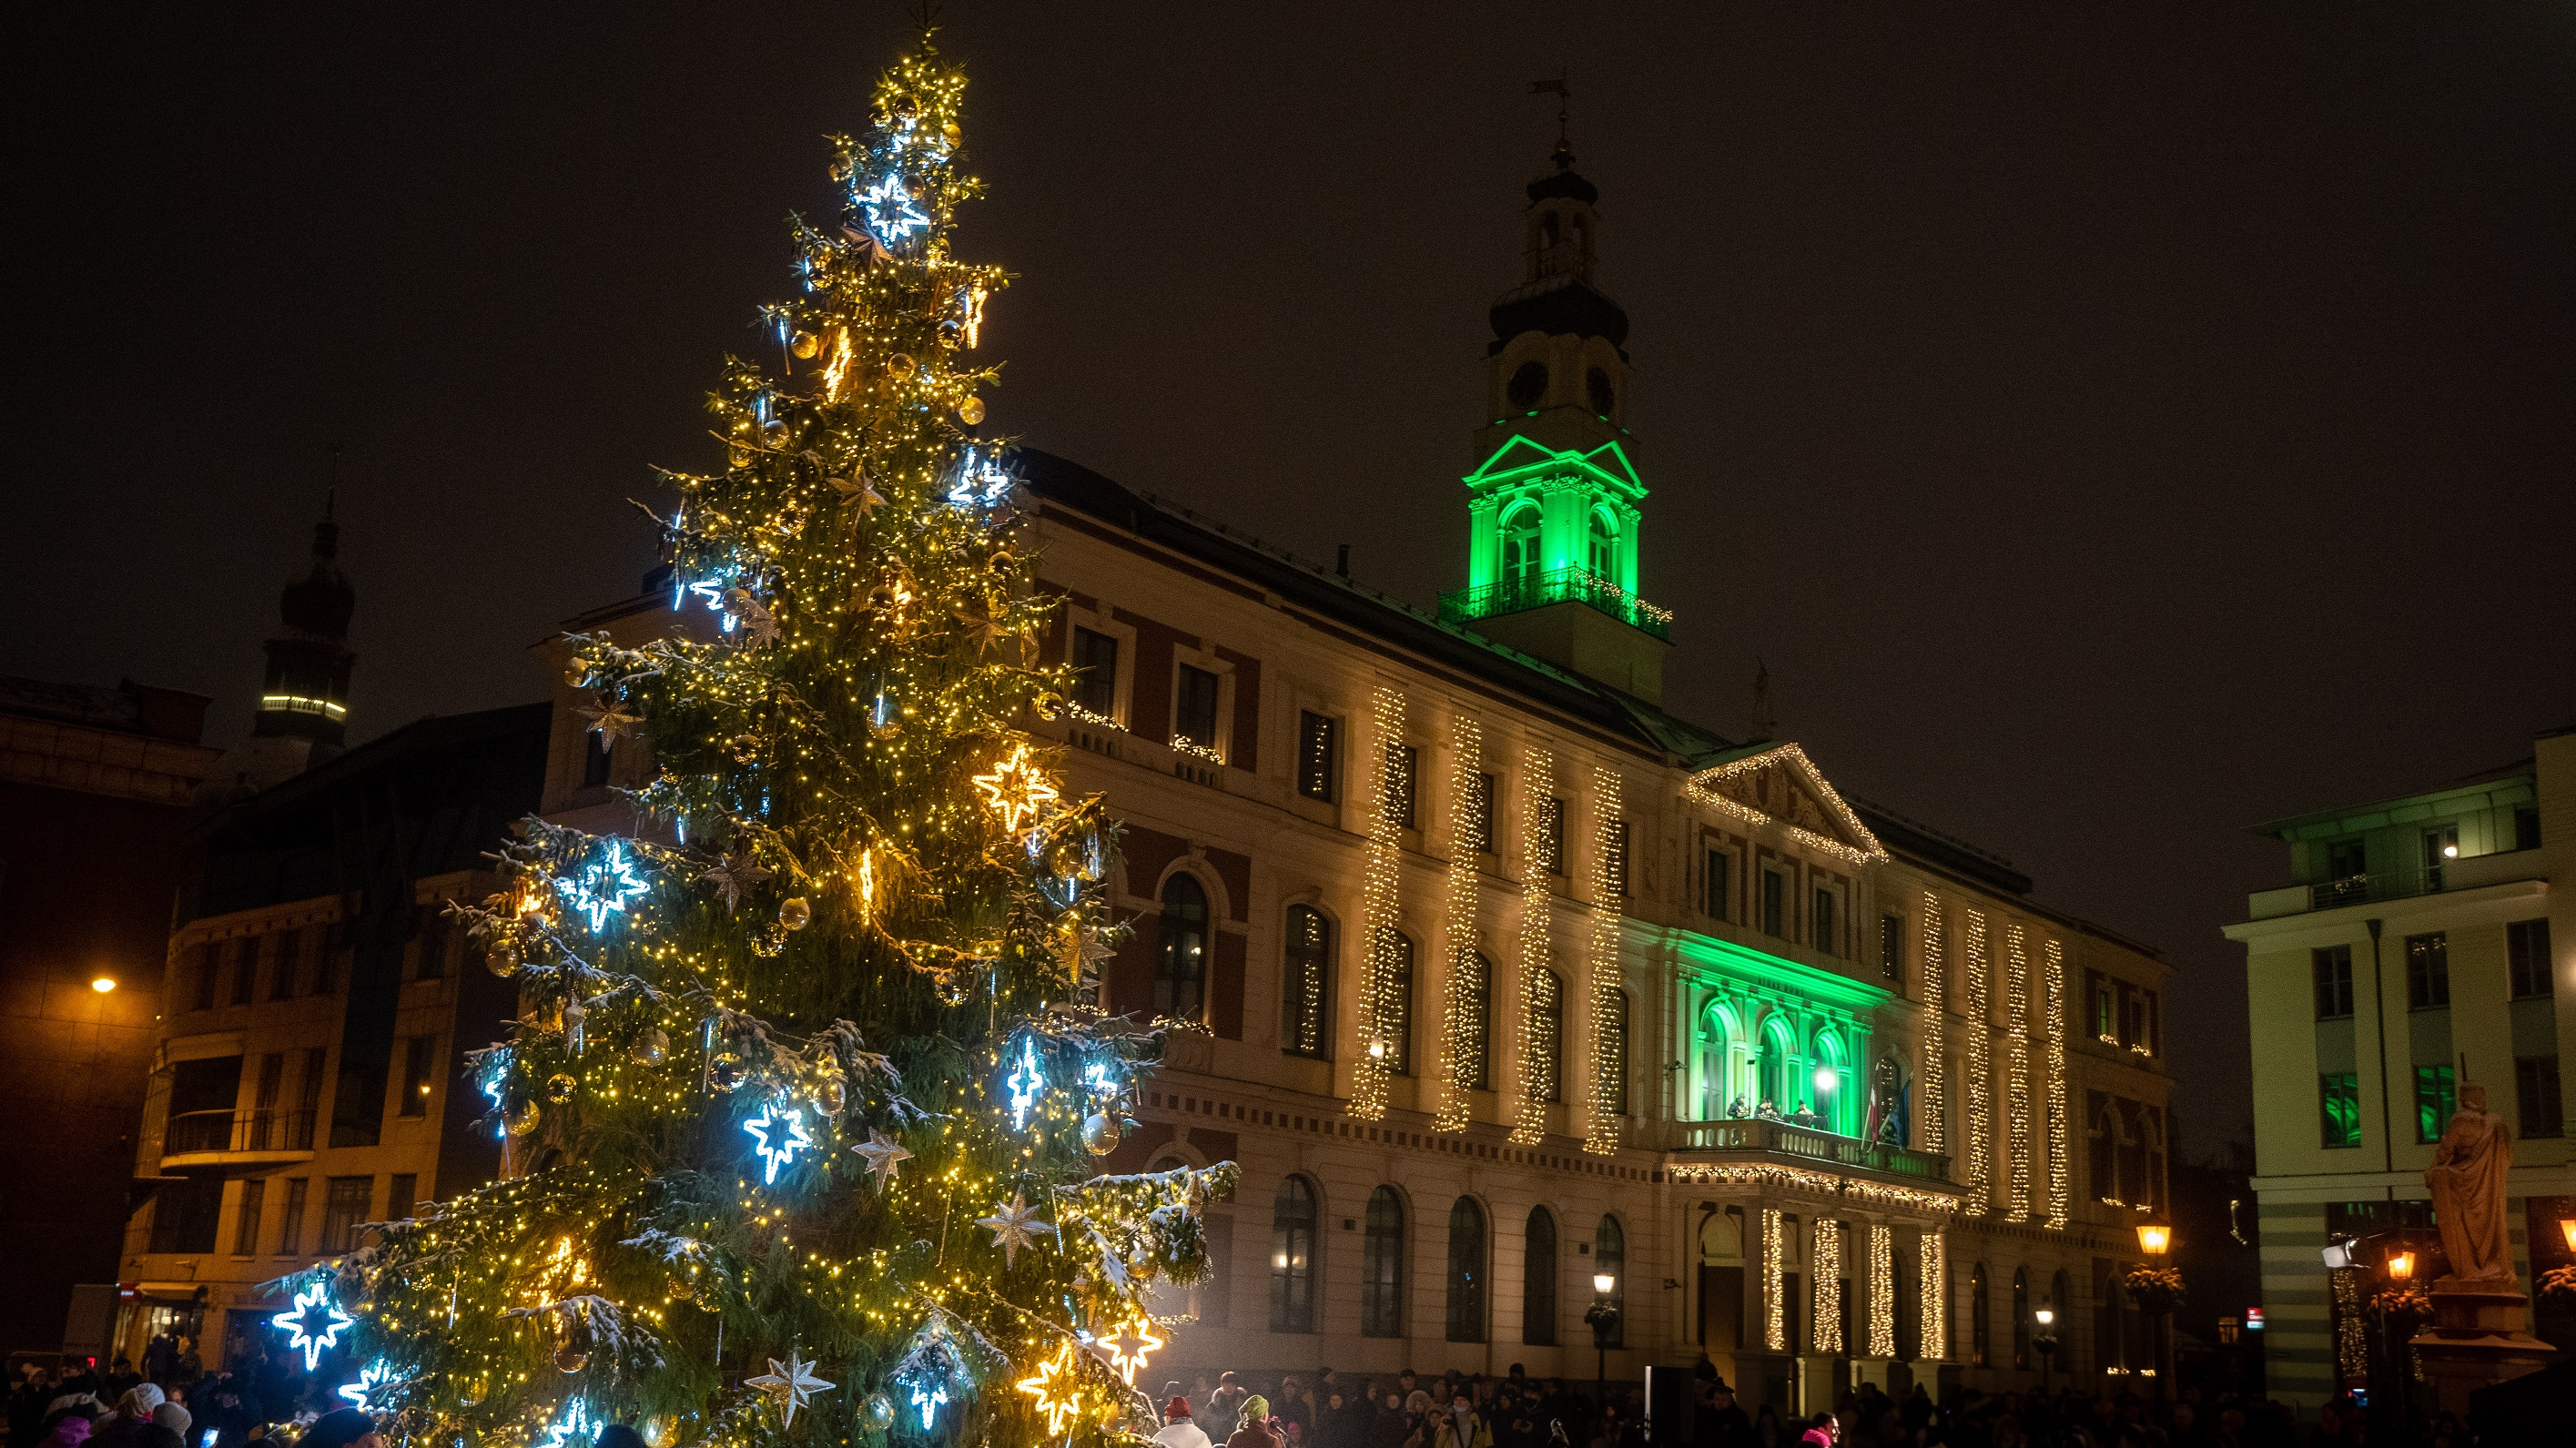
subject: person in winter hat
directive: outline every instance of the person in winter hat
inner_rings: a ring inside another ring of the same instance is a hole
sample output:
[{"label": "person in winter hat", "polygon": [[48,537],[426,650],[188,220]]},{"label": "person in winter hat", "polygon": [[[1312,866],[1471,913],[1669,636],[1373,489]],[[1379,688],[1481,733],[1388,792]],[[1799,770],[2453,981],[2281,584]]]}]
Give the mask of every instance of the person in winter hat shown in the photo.
[{"label": "person in winter hat", "polygon": [[176,1433],[184,1444],[187,1439],[194,1417],[187,1408],[175,1402],[166,1401],[152,1410],[151,1421]]},{"label": "person in winter hat", "polygon": [[1168,1448],[1212,1448],[1209,1437],[1193,1420],[1189,1405],[1185,1397],[1175,1395],[1169,1399],[1165,1409],[1166,1424],[1153,1435],[1154,1441]]}]

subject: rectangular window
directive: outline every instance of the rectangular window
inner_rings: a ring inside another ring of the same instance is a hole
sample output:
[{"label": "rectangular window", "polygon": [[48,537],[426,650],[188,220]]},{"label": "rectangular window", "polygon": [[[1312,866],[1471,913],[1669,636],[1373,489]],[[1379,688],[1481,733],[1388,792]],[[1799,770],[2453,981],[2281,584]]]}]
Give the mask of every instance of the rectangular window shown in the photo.
[{"label": "rectangular window", "polygon": [[234,1005],[251,1005],[255,999],[261,941],[258,936],[237,941],[234,952],[234,967],[230,1003]]},{"label": "rectangular window", "polygon": [[2536,807],[2525,806],[2515,809],[2515,850],[2538,849],[2542,843],[2539,811]]},{"label": "rectangular window", "polygon": [[1410,745],[1393,746],[1391,761],[1395,771],[1389,806],[1397,822],[1403,829],[1418,829],[1419,749]]},{"label": "rectangular window", "polygon": [[2319,1085],[2321,1113],[2321,1145],[2330,1149],[2355,1148],[2361,1144],[2361,1123],[2356,1072],[2320,1074]]},{"label": "rectangular window", "polygon": [[233,1255],[246,1257],[256,1255],[267,1183],[263,1178],[249,1178],[242,1180]]},{"label": "rectangular window", "polygon": [[2410,1010],[2446,1009],[2450,1003],[2446,935],[2443,931],[2405,937]]},{"label": "rectangular window", "polygon": [[2115,1039],[2114,998],[2108,978],[2099,972],[2087,972],[2088,1014],[2095,1037],[2108,1041]]},{"label": "rectangular window", "polygon": [[309,1047],[302,1052],[299,1109],[291,1124],[290,1136],[293,1150],[312,1150],[315,1126],[325,1083],[327,1047]]},{"label": "rectangular window", "polygon": [[283,1052],[271,1052],[261,1057],[255,1081],[254,1108],[248,1140],[254,1150],[281,1150],[288,1135],[280,1129],[284,1125],[279,1113],[285,1058]]},{"label": "rectangular window", "polygon": [[2160,993],[2152,989],[2142,992],[2143,1004],[2143,1029],[2138,1041],[2150,1055],[2161,1055],[2160,1026]]},{"label": "rectangular window", "polygon": [[1332,803],[1337,797],[1338,721],[1332,717],[1301,710],[1297,775],[1297,790],[1302,797]]},{"label": "rectangular window", "polygon": [[1184,664],[1179,666],[1176,696],[1176,733],[1183,739],[1203,749],[1216,748],[1219,692],[1219,678],[1215,673]]},{"label": "rectangular window", "polygon": [[1836,910],[1837,903],[1835,895],[1827,888],[1819,887],[1814,891],[1813,906],[1813,934],[1815,947],[1822,954],[1838,957],[1842,954]]},{"label": "rectangular window", "polygon": [[443,901],[432,901],[420,907],[416,977],[419,981],[443,979],[450,935],[450,921]]},{"label": "rectangular window", "polygon": [[2563,1104],[2558,1056],[2518,1057],[2515,1062],[2520,1131],[2525,1138],[2555,1138],[2563,1135]]},{"label": "rectangular window", "polygon": [[1117,681],[1119,642],[1115,636],[1077,626],[1073,630],[1071,663],[1077,674],[1073,702],[1096,721],[1111,721],[1117,718]]},{"label": "rectangular window", "polygon": [[404,1081],[398,1115],[408,1118],[424,1117],[427,1113],[435,1068],[437,1037],[428,1035],[409,1037],[406,1042]]},{"label": "rectangular window", "polygon": [[2507,923],[2509,979],[2512,998],[2519,999],[2550,996],[2554,989],[2548,919],[2538,918]]},{"label": "rectangular window", "polygon": [[584,734],[585,741],[582,782],[584,787],[596,787],[608,784],[611,774],[613,745],[603,731],[594,729]]},{"label": "rectangular window", "polygon": [[1706,852],[1703,910],[1711,918],[1721,921],[1728,920],[1731,889],[1731,856],[1723,850],[1711,849]]},{"label": "rectangular window", "polygon": [[194,984],[193,1009],[202,1011],[213,1009],[216,999],[217,974],[220,967],[218,948],[213,942],[196,946],[194,954]]},{"label": "rectangular window", "polygon": [[1612,897],[1624,899],[1629,893],[1629,823],[1624,820],[1613,820],[1605,826],[1602,847],[1604,851],[1604,875]]},{"label": "rectangular window", "polygon": [[155,1253],[211,1253],[217,1250],[217,1234],[226,1183],[222,1177],[200,1176],[163,1184],[155,1196],[148,1250]]},{"label": "rectangular window", "polygon": [[2312,949],[2312,966],[2315,1018],[2321,1020],[2348,1018],[2354,1013],[2351,947],[2347,944]]},{"label": "rectangular window", "polygon": [[300,926],[282,933],[270,984],[269,999],[273,1001],[292,999],[301,964],[302,952],[306,931]]},{"label": "rectangular window", "polygon": [[1497,793],[1495,775],[1480,772],[1473,775],[1471,797],[1467,803],[1467,834],[1470,845],[1477,852],[1491,854],[1495,852],[1495,835],[1494,806]]},{"label": "rectangular window", "polygon": [[[1880,943],[1883,974],[1891,981],[1902,981],[1904,977],[1904,954],[1905,922],[1902,916],[1884,913],[1881,918]],[[2062,1010],[2062,999],[2058,1004]]]},{"label": "rectangular window", "polygon": [[1564,875],[1564,834],[1565,802],[1560,798],[1549,796],[1540,801],[1540,839],[1541,863],[1548,875]]},{"label": "rectangular window", "polygon": [[1329,1054],[1330,1007],[1329,992],[1332,961],[1331,922],[1316,909],[1302,904],[1287,908],[1285,923],[1286,944],[1283,975],[1283,1051],[1322,1060]]},{"label": "rectangular window", "polygon": [[410,1172],[391,1176],[386,1214],[389,1219],[404,1219],[414,1215],[417,1198],[417,1175]]},{"label": "rectangular window", "polygon": [[1765,935],[1786,939],[1785,903],[1786,878],[1780,871],[1766,870],[1762,874],[1761,897],[1761,929]]},{"label": "rectangular window", "polygon": [[2366,876],[2365,842],[2360,840],[2345,840],[2330,843],[2327,847],[2327,876],[2330,881],[2343,881]]},{"label": "rectangular window", "polygon": [[303,1177],[286,1180],[283,1206],[280,1215],[280,1229],[277,1247],[277,1254],[288,1256],[300,1255],[299,1249],[308,1183]]},{"label": "rectangular window", "polygon": [[316,1254],[326,1256],[346,1253],[358,1246],[356,1228],[369,1217],[373,1184],[372,1175],[328,1178],[319,1238],[315,1247]]},{"label": "rectangular window", "polygon": [[2448,1122],[2457,1109],[2455,1070],[2450,1064],[2415,1066],[2415,1091],[2420,1143],[2430,1144],[2439,1140]]}]

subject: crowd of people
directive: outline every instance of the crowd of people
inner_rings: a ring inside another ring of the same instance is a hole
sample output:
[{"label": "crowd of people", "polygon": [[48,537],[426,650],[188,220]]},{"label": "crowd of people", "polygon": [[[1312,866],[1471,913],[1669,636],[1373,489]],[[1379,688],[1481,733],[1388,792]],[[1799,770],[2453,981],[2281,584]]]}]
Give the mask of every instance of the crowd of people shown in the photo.
[{"label": "crowd of people", "polygon": [[7,1448],[244,1448],[267,1439],[295,1436],[301,1448],[351,1448],[374,1436],[373,1421],[332,1397],[329,1375],[306,1372],[294,1355],[261,1356],[240,1370],[205,1370],[188,1339],[167,1335],[154,1339],[140,1368],[121,1355],[105,1371],[84,1360],[54,1366],[32,1361],[21,1366],[9,1386]]}]

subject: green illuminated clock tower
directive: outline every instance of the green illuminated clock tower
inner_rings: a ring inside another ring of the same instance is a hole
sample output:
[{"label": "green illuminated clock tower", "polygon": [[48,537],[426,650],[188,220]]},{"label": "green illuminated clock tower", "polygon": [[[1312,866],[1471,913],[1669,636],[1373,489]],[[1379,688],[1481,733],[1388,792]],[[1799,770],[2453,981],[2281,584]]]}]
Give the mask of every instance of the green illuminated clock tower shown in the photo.
[{"label": "green illuminated clock tower", "polygon": [[1629,322],[1622,308],[1594,284],[1599,228],[1596,188],[1574,170],[1572,149],[1560,138],[1551,173],[1528,184],[1524,281],[1497,301],[1488,315],[1495,337],[1486,356],[1486,423],[1477,434],[1478,466],[1464,477],[1471,515],[1467,587],[1440,600],[1444,619],[1649,701],[1658,700],[1670,615],[1638,596],[1638,562],[1644,488],[1634,466],[1632,437],[1625,424],[1633,379],[1624,346]]}]

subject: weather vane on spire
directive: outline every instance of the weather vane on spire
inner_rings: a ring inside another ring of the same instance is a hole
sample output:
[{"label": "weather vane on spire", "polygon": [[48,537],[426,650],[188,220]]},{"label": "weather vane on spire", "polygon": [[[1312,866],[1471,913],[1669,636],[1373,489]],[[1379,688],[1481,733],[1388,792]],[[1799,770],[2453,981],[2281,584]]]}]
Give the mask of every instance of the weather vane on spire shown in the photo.
[{"label": "weather vane on spire", "polygon": [[1568,134],[1570,118],[1570,71],[1562,68],[1558,77],[1529,82],[1529,93],[1534,95],[1553,94],[1559,98],[1558,112],[1559,136],[1552,155],[1559,170],[1570,169],[1575,160]]}]

